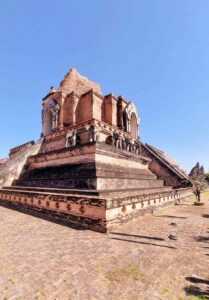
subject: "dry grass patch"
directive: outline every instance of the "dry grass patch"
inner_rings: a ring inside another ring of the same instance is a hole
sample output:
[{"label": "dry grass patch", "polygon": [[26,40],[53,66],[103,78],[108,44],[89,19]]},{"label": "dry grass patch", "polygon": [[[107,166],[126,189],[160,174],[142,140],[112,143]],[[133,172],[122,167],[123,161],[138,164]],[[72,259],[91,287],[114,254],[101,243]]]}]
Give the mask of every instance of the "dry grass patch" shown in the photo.
[{"label": "dry grass patch", "polygon": [[115,283],[124,282],[128,280],[128,279],[136,281],[141,280],[144,278],[143,273],[140,272],[138,266],[133,264],[130,264],[126,267],[114,268],[113,270],[109,271],[105,274],[106,279],[107,279],[111,282],[117,282]]},{"label": "dry grass patch", "polygon": [[203,194],[203,196],[205,199],[209,199],[209,190],[205,191]]}]

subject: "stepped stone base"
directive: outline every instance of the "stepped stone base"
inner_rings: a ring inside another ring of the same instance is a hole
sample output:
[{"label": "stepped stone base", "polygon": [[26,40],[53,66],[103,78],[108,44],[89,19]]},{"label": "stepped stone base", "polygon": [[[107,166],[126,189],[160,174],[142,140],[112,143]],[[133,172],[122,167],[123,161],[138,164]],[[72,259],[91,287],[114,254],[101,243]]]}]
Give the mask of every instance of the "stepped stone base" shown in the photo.
[{"label": "stepped stone base", "polygon": [[30,188],[22,187],[14,188],[16,187],[6,187],[0,190],[0,194],[1,204],[13,207],[22,210],[39,214],[45,215],[55,220],[59,219],[79,228],[89,229],[101,232],[107,232],[108,229],[116,225],[129,220],[146,212],[151,212],[158,207],[170,204],[186,196],[191,193],[191,189],[174,190],[176,191],[170,190],[160,192],[147,193],[140,191],[129,191],[127,195],[122,192],[118,194],[118,198],[108,196],[108,192],[99,193],[98,191],[93,190],[80,192],[76,190],[50,189],[37,188],[32,190]]},{"label": "stepped stone base", "polygon": [[103,143],[91,144],[82,145],[74,149],[62,149],[58,151],[52,151],[48,153],[43,153],[30,157],[28,161],[28,166],[21,175],[19,179],[15,181],[13,185],[18,186],[45,187],[50,187],[80,189],[111,190],[117,190],[120,188],[124,190],[128,189],[149,188],[160,188],[164,185],[163,180],[159,180],[148,168],[149,159],[129,153],[125,151],[117,150]]},{"label": "stepped stone base", "polygon": [[172,187],[165,186],[163,180],[159,180],[156,175],[149,170],[149,164],[150,160],[142,156],[120,150],[108,145],[97,143],[90,143],[71,149],[62,149],[45,153],[41,152],[28,158],[27,163],[18,179],[10,186],[0,189],[0,202],[19,209],[42,214],[55,219],[59,218],[71,224],[71,225],[98,231],[105,232],[110,228],[115,225],[133,218],[148,211],[151,212],[158,207],[172,203],[182,197],[182,193],[178,190],[173,190]]}]

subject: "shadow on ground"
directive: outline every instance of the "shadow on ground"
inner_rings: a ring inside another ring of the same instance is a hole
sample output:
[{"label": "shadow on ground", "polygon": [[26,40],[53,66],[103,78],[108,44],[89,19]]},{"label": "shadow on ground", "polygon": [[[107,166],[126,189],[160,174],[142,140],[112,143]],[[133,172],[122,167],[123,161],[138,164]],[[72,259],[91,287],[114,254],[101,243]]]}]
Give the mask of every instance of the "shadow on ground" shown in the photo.
[{"label": "shadow on ground", "polygon": [[202,217],[207,218],[209,218],[209,214],[203,214]]},{"label": "shadow on ground", "polygon": [[195,240],[199,242],[207,242],[205,243],[209,242],[209,237],[205,236],[197,236],[199,237],[195,237]]},{"label": "shadow on ground", "polygon": [[192,277],[186,277],[185,279],[190,282],[193,283],[197,283],[209,285],[209,280],[200,278],[199,277],[195,277],[191,276]]},{"label": "shadow on ground", "polygon": [[110,234],[118,235],[123,236],[133,237],[147,239],[151,240],[164,241],[165,239],[158,237],[149,236],[139,235],[131,234],[116,232],[110,232]]},{"label": "shadow on ground", "polygon": [[162,217],[169,218],[182,219],[187,219],[187,217],[180,216],[166,215],[162,215],[158,216],[155,217]]},{"label": "shadow on ground", "polygon": [[[185,279],[193,284],[197,284],[195,285],[190,285],[184,288],[184,292],[185,291],[187,295],[192,296],[198,296],[202,297],[199,299],[209,299],[209,281],[208,279],[204,279],[191,276],[193,277],[186,277]],[[202,286],[199,286],[200,285]]]},{"label": "shadow on ground", "polygon": [[18,207],[14,205],[1,201],[1,202],[0,206],[5,207],[5,208],[20,212],[21,213],[32,216],[36,218],[42,219],[49,222],[57,224],[63,226],[71,228],[78,230],[86,230],[86,228],[73,223],[69,220],[66,220],[60,217],[59,216],[59,215],[51,213],[51,215],[47,214],[49,213],[40,212],[42,211],[33,210],[28,207],[27,208],[23,206],[24,207]]},{"label": "shadow on ground", "polygon": [[[154,246],[165,248],[173,249],[177,249],[175,247],[167,245],[153,243],[151,242],[146,242],[139,240],[135,240],[138,239],[146,239],[156,241],[165,241],[165,239],[157,237],[150,236],[138,235],[124,233],[114,232],[110,232],[111,235],[116,235],[116,237],[114,236],[110,236],[110,239],[120,241],[128,242],[138,244]],[[128,239],[125,237],[136,238],[134,239]]]}]

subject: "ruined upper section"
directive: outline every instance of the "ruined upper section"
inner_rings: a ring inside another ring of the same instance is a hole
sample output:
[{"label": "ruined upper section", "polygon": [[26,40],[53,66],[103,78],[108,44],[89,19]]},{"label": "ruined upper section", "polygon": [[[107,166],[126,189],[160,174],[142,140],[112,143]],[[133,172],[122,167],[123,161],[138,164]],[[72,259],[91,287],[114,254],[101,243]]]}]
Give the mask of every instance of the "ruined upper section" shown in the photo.
[{"label": "ruined upper section", "polygon": [[18,146],[11,149],[10,150],[9,156],[10,158],[16,155],[17,153],[22,152],[23,152],[27,149],[34,145],[35,143],[34,141],[30,141],[28,142]]},{"label": "ruined upper section", "polygon": [[0,167],[4,165],[6,163],[8,159],[6,158],[0,158]]},{"label": "ruined upper section", "polygon": [[29,142],[12,149],[10,152],[10,156],[2,166],[0,164],[0,187],[5,186],[10,186],[15,182],[13,181],[17,180],[25,167],[27,162],[27,159],[31,156],[38,154],[40,150],[42,144],[42,140],[40,140],[36,142]]},{"label": "ruined upper section", "polygon": [[48,94],[43,100],[42,120],[43,130],[43,136],[47,136],[56,131],[83,125],[92,121],[103,122],[113,127],[111,130],[117,130],[124,133],[134,140],[138,140],[139,135],[138,132],[140,121],[136,106],[132,102],[128,101],[122,96],[116,97],[111,94],[103,96],[100,86],[96,83],[79,74],[75,69],[71,69],[60,84],[58,89],[51,88],[50,92]]},{"label": "ruined upper section", "polygon": [[68,94],[72,92],[73,91],[79,96],[89,91],[90,90],[92,90],[97,93],[100,94],[102,93],[101,88],[99,84],[90,80],[86,77],[82,76],[76,69],[72,68],[65,76],[63,80],[61,81],[60,86],[60,90],[65,93]]}]

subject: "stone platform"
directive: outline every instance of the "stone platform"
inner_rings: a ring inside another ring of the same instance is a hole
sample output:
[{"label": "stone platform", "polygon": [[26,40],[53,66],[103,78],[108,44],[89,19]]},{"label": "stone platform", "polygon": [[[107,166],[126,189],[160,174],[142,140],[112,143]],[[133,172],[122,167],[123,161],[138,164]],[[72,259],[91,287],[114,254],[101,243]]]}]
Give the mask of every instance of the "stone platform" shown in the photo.
[{"label": "stone platform", "polygon": [[109,191],[99,192],[95,190],[82,190],[84,191],[62,189],[36,188],[22,187],[6,187],[0,190],[0,195],[1,203],[3,203],[21,210],[34,211],[38,213],[45,213],[49,216],[56,217],[66,221],[70,224],[82,228],[86,228],[101,232],[105,232],[109,229],[122,222],[124,222],[136,216],[144,214],[146,212],[153,212],[156,208],[170,204],[189,195],[190,193],[190,189],[185,189],[173,191],[169,189],[159,192],[155,191],[146,194],[146,190],[143,189],[140,191],[133,190],[126,193],[118,191],[116,197]]},{"label": "stone platform", "polygon": [[120,189],[126,190],[133,189],[164,188],[164,183],[162,179],[158,179],[156,175],[150,171],[148,167],[150,159],[112,146],[96,142],[98,143],[88,143],[74,147],[70,149],[66,148],[50,151],[46,153],[42,152],[29,158],[26,168],[19,178],[13,185],[18,186],[43,187],[50,187],[77,189],[85,189],[89,190],[94,189],[99,191],[108,190],[112,191]]}]

